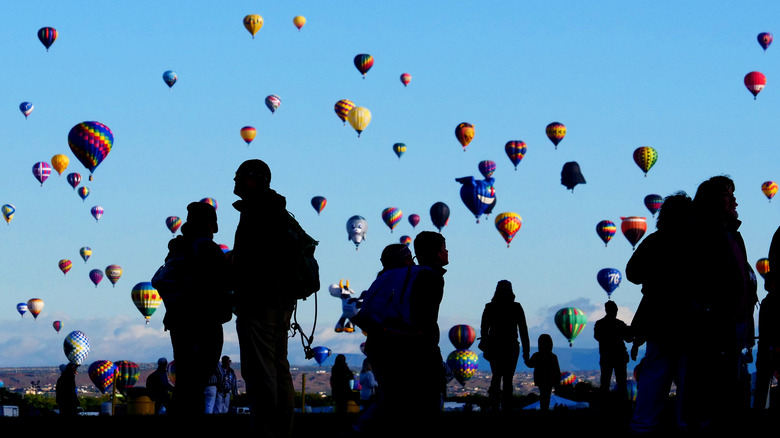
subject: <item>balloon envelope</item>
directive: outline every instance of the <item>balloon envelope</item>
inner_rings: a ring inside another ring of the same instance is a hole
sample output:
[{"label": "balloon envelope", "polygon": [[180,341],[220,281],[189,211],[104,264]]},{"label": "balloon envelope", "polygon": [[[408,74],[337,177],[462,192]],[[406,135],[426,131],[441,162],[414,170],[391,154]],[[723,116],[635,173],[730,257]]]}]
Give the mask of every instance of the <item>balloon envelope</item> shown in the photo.
[{"label": "balloon envelope", "polygon": [[568,162],[564,164],[561,173],[561,184],[573,192],[574,188],[577,184],[584,184],[587,182],[581,172],[579,164],[576,162]]},{"label": "balloon envelope", "polygon": [[89,276],[90,280],[94,283],[96,287],[101,281],[104,275],[102,271],[98,269],[94,269],[89,272]]},{"label": "balloon envelope", "polygon": [[765,51],[771,44],[773,40],[773,36],[771,33],[767,32],[762,32],[757,35],[757,38],[758,42],[763,49]]},{"label": "balloon envelope", "polygon": [[566,133],[566,126],[559,122],[553,122],[548,124],[546,128],[546,135],[554,145],[556,149],[561,140],[565,137]]},{"label": "balloon envelope", "polygon": [[659,211],[663,203],[663,197],[657,194],[649,194],[644,199],[644,203],[647,208],[653,216]]},{"label": "balloon envelope", "polygon": [[394,152],[398,157],[400,159],[402,155],[406,152],[407,146],[403,143],[395,143],[392,148]]},{"label": "balloon envelope", "polygon": [[59,269],[65,274],[71,269],[72,265],[72,261],[67,259],[63,259],[58,262]]},{"label": "balloon envelope", "polygon": [[568,341],[570,348],[573,344],[573,342],[583,329],[587,322],[587,318],[582,310],[572,307],[567,307],[561,309],[556,312],[554,319],[555,324]]},{"label": "balloon envelope", "polygon": [[366,108],[362,107],[353,107],[347,115],[347,120],[353,128],[358,134],[358,138],[364,129],[367,127],[371,120],[371,115],[370,111]]},{"label": "balloon envelope", "polygon": [[774,197],[778,190],[778,184],[773,181],[767,181],[762,184],[761,189],[764,194],[770,201]]},{"label": "balloon envelope", "polygon": [[622,222],[621,225],[621,230],[628,241],[632,244],[633,249],[643,236],[647,230],[646,217],[631,216],[629,217],[621,217]]},{"label": "balloon envelope", "polygon": [[51,164],[55,171],[60,175],[61,175],[64,170],[68,167],[69,163],[69,159],[66,155],[62,154],[58,154],[53,156],[51,160]]},{"label": "balloon envelope", "polygon": [[475,134],[475,129],[473,125],[469,123],[463,122],[458,125],[455,129],[455,135],[459,142],[462,146],[465,152],[466,148],[470,143],[472,141]]},{"label": "balloon envelope", "polygon": [[89,259],[92,253],[92,250],[88,247],[83,247],[78,251],[85,262]]},{"label": "balloon envelope", "polygon": [[311,204],[312,206],[318,214],[320,214],[327,204],[327,200],[325,197],[321,196],[316,196],[311,199]]},{"label": "balloon envelope", "polygon": [[27,314],[28,308],[27,303],[18,303],[16,307],[17,308],[17,312],[23,317],[26,312]]},{"label": "balloon envelope", "polygon": [[766,78],[764,74],[760,72],[754,71],[747,74],[744,78],[744,83],[746,87],[751,93],[754,97],[754,101],[756,98],[758,93],[765,87],[766,83]]},{"label": "balloon envelope", "polygon": [[597,275],[597,281],[602,288],[606,291],[608,295],[608,299],[611,299],[611,295],[621,282],[622,276],[621,272],[619,270],[612,268],[604,268],[599,271]]},{"label": "balloon envelope", "polygon": [[354,102],[346,99],[342,99],[335,104],[334,109],[338,117],[346,124],[348,114],[355,106]]},{"label": "balloon envelope", "polygon": [[92,215],[95,219],[97,221],[101,218],[104,212],[104,208],[98,205],[97,206],[93,206],[91,209],[91,213]]},{"label": "balloon envelope", "polygon": [[515,170],[517,169],[517,165],[521,162],[527,150],[527,146],[525,142],[518,140],[508,141],[505,145],[505,151],[508,157],[514,166]]},{"label": "balloon envelope", "polygon": [[134,286],[131,292],[131,298],[136,307],[146,320],[146,324],[149,324],[150,319],[159,306],[162,302],[162,299],[156,289],[152,287],[151,282],[140,282]]},{"label": "balloon envelope", "polygon": [[170,216],[165,219],[166,226],[172,234],[174,234],[178,231],[182,224],[182,220],[180,217],[176,216]]},{"label": "balloon envelope", "polygon": [[33,298],[27,301],[27,309],[33,316],[35,320],[41,312],[44,306],[44,301],[39,298]]},{"label": "balloon envelope", "polygon": [[65,355],[70,362],[76,365],[82,365],[88,356],[90,349],[89,337],[81,331],[71,331],[66,337],[64,341],[63,347]]},{"label": "balloon envelope", "polygon": [[57,30],[52,27],[43,27],[38,30],[37,35],[39,40],[45,47],[47,51],[53,43],[57,38],[58,34]]},{"label": "balloon envelope", "polygon": [[311,349],[314,353],[314,358],[316,362],[320,365],[330,356],[331,352],[329,348],[322,346],[318,346]]},{"label": "balloon envelope", "polygon": [[114,286],[122,275],[123,269],[118,265],[113,264],[105,267],[105,275]]},{"label": "balloon envelope", "polygon": [[173,71],[169,70],[164,72],[162,77],[163,77],[164,82],[171,88],[176,83],[177,79],[177,74]]},{"label": "balloon envelope", "polygon": [[90,192],[89,188],[85,186],[82,186],[78,188],[77,192],[79,196],[82,200],[85,200],[88,196]]},{"label": "balloon envelope", "polygon": [[92,121],[87,121],[75,125],[70,131],[68,135],[68,142],[71,150],[77,158],[92,174],[98,166],[106,157],[112,149],[114,139],[112,131],[105,125],[101,123]]},{"label": "balloon envelope", "polygon": [[33,104],[29,102],[22,102],[19,107],[21,112],[22,112],[26,119],[29,115],[30,115],[34,108]]},{"label": "balloon envelope", "polygon": [[104,394],[106,390],[113,384],[116,374],[116,367],[111,361],[105,360],[100,360],[90,364],[88,371],[88,375],[97,388]]},{"label": "balloon envelope", "polygon": [[81,175],[78,173],[74,172],[67,174],[67,181],[73,188],[74,189],[78,186],[81,181]]},{"label": "balloon envelope", "polygon": [[245,126],[240,130],[240,134],[242,138],[247,144],[248,145],[253,141],[256,136],[257,131],[255,127],[249,126]]},{"label": "balloon envelope", "polygon": [[132,388],[138,381],[140,377],[140,370],[137,364],[131,361],[124,360],[114,362],[117,368],[115,380],[115,384],[117,389],[120,393],[125,394],[128,388]]},{"label": "balloon envelope", "polygon": [[643,146],[636,149],[633,154],[633,158],[636,164],[642,169],[646,176],[651,167],[657,162],[658,155],[655,149],[651,147],[647,146]]},{"label": "balloon envelope", "polygon": [[518,214],[511,212],[505,212],[496,216],[495,221],[495,226],[509,247],[511,242],[522,226],[522,218]]},{"label": "balloon envelope", "polygon": [[759,274],[764,278],[766,273],[769,272],[769,259],[767,258],[762,258],[757,261],[756,265],[756,269]]},{"label": "balloon envelope", "polygon": [[52,325],[53,327],[58,334],[61,329],[62,327],[62,325],[61,321],[57,320],[52,323]]},{"label": "balloon envelope", "polygon": [[478,169],[484,178],[488,178],[492,177],[496,169],[496,163],[491,160],[483,160],[478,163]]},{"label": "balloon envelope", "polygon": [[484,180],[477,180],[473,177],[467,177],[456,178],[457,182],[461,183],[460,194],[461,199],[466,206],[474,215],[478,222],[481,215],[485,213],[494,202],[496,197],[495,190],[493,186],[494,178],[487,178]]},{"label": "balloon envelope", "polygon": [[299,30],[304,26],[306,22],[306,18],[303,16],[296,16],[293,18],[293,22],[296,28]]},{"label": "balloon envelope", "polygon": [[476,331],[472,326],[465,324],[459,324],[450,328],[448,335],[450,340],[455,348],[459,350],[463,350],[467,349],[472,345],[476,338]]},{"label": "balloon envelope", "polygon": [[606,246],[615,234],[617,229],[615,223],[609,220],[603,220],[598,223],[596,227],[596,231],[600,239],[604,242]]},{"label": "balloon envelope", "polygon": [[263,18],[259,15],[255,14],[251,14],[244,17],[243,22],[244,26],[254,39],[254,37],[258,31],[262,28],[263,24]]},{"label": "balloon envelope", "polygon": [[432,205],[430,209],[430,213],[431,219],[434,225],[441,232],[442,228],[448,224],[448,220],[450,215],[450,210],[446,203],[441,202],[437,202]]},{"label": "balloon envelope", "polygon": [[420,217],[418,214],[411,214],[410,216],[409,214],[408,220],[409,222],[412,226],[414,229],[419,223],[421,218]]},{"label": "balloon envelope", "polygon": [[32,172],[36,179],[40,182],[42,187],[44,181],[50,176],[52,169],[48,163],[44,162],[36,162],[32,168]]},{"label": "balloon envelope", "polygon": [[401,220],[403,216],[402,211],[396,207],[388,207],[382,211],[382,219],[390,229],[391,233]]},{"label": "balloon envelope", "polygon": [[348,233],[348,239],[354,243],[355,243],[356,249],[359,245],[365,238],[367,231],[367,221],[362,216],[356,215],[347,220],[346,228]]},{"label": "balloon envelope", "polygon": [[368,54],[359,54],[355,56],[353,61],[356,68],[360,71],[364,78],[366,73],[370,70],[374,63],[374,60],[372,56]]},{"label": "balloon envelope", "polygon": [[281,104],[281,101],[279,97],[275,95],[270,95],[265,98],[265,103],[268,108],[272,113],[273,115],[278,108]]},{"label": "balloon envelope", "polygon": [[4,204],[0,209],[2,213],[4,219],[8,224],[13,218],[14,214],[16,210],[14,206],[10,204]]},{"label": "balloon envelope", "polygon": [[477,354],[469,350],[464,349],[462,350],[455,350],[448,355],[446,362],[449,367],[452,371],[456,380],[463,385],[474,376],[478,368],[478,363],[479,359]]},{"label": "balloon envelope", "polygon": [[404,86],[408,86],[412,79],[411,74],[407,73],[403,73],[400,77],[400,79]]}]

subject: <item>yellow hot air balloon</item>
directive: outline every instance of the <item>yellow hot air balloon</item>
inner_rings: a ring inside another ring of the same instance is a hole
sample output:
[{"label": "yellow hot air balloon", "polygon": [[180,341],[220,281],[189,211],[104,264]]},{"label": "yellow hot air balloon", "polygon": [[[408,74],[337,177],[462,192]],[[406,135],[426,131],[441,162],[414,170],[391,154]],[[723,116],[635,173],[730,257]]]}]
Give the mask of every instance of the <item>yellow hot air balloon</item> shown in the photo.
[{"label": "yellow hot air balloon", "polygon": [[357,131],[359,137],[363,130],[367,127],[371,120],[371,115],[370,111],[366,108],[362,107],[355,107],[350,110],[347,116],[347,119],[352,127]]},{"label": "yellow hot air balloon", "polygon": [[255,14],[251,14],[244,17],[243,22],[245,28],[249,31],[253,38],[256,34],[262,27],[264,22],[263,23],[263,18],[259,15]]},{"label": "yellow hot air balloon", "polygon": [[306,18],[302,16],[295,16],[293,20],[294,25],[300,30],[305,24],[306,22]]},{"label": "yellow hot air balloon", "polygon": [[64,170],[68,167],[69,163],[69,159],[66,155],[62,154],[57,154],[52,157],[51,162],[52,167],[56,170],[60,176]]}]

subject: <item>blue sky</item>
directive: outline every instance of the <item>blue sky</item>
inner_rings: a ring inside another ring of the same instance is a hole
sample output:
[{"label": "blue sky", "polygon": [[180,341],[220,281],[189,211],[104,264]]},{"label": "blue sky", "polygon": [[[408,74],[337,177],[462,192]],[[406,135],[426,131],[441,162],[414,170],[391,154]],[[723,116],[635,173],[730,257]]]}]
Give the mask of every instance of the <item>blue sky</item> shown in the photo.
[{"label": "blue sky", "polygon": [[[594,231],[599,220],[645,215],[651,233],[655,221],[642,202],[647,194],[693,193],[700,182],[718,173],[733,176],[750,262],[765,256],[778,223],[777,202],[769,202],[759,188],[765,180],[780,180],[773,124],[779,117],[773,72],[778,69],[778,47],[761,50],[755,35],[774,29],[780,6],[760,2],[701,6],[691,1],[638,4],[614,1],[576,2],[363,2],[335,5],[314,1],[257,3],[253,2],[127,3],[42,1],[9,6],[0,27],[6,68],[0,71],[4,179],[0,185],[0,204],[13,204],[17,211],[11,223],[0,227],[4,261],[0,267],[0,366],[56,365],[65,362],[61,341],[70,330],[84,330],[93,345],[88,359],[149,361],[172,355],[160,308],[148,326],[129,298],[133,285],[149,279],[164,258],[170,234],[163,221],[170,215],[184,216],[186,204],[209,196],[217,200],[220,229],[214,240],[231,246],[238,215],[233,208],[232,177],[239,164],[250,157],[266,160],[273,172],[272,187],[287,197],[289,209],[320,243],[317,252],[322,278],[314,343],[342,353],[358,353],[363,334],[333,333],[341,303],[328,295],[327,285],[346,278],[357,293],[367,288],[378,269],[381,249],[403,236],[434,228],[427,210],[438,200],[448,204],[452,213],[444,233],[451,256],[440,317],[444,355],[453,349],[445,334],[454,323],[478,326],[482,310],[500,279],[509,279],[527,314],[533,344],[539,333],[551,333],[557,348],[569,348],[551,320],[559,307],[576,306],[588,313],[590,323],[574,346],[593,349],[592,323],[603,315],[604,293],[595,277],[605,266],[623,270],[633,249],[619,231],[606,248]],[[95,172],[84,202],[64,180],[68,172],[89,173],[68,149],[67,135],[72,125],[96,120],[112,128],[115,146]],[[460,199],[457,177],[480,176],[476,165],[487,159],[496,161],[496,210],[478,223]],[[360,136],[337,118],[332,106],[344,97],[372,111],[372,121]],[[33,164],[61,153],[70,156],[70,165],[60,178],[55,173],[41,186],[30,173]],[[519,213],[524,223],[508,249],[492,222],[496,213]],[[613,294],[623,320],[630,321],[641,290],[624,280]],[[353,215],[364,215],[370,227],[358,250],[347,238],[346,220]],[[577,160],[588,183],[569,191],[560,182],[561,167]],[[658,150],[659,160],[646,176],[631,159],[635,148],[647,145]],[[125,272],[114,288],[107,280],[93,286],[87,272],[119,263]],[[529,149],[515,172],[503,149],[507,140],[525,140]],[[768,84],[755,100],[742,83],[744,75],[755,70],[766,73]],[[37,319],[16,313],[16,303],[42,297],[46,307]],[[474,124],[476,135],[464,153],[453,132],[461,121]],[[568,134],[556,149],[545,135],[545,126],[554,120],[566,124]],[[381,210],[392,206],[403,210],[404,220],[392,231],[381,220]],[[375,64],[363,79],[351,61],[359,52],[372,54]],[[265,23],[254,39],[241,25],[246,14],[261,14]],[[54,26],[60,35],[48,52],[37,39],[38,28]],[[314,320],[314,302],[309,300],[300,305],[298,320],[308,333]],[[239,357],[233,322],[225,324],[225,353]],[[257,127],[258,135],[248,147],[238,134],[245,125]],[[291,340],[290,361],[305,365],[298,338]],[[273,115],[265,106],[264,98],[275,93],[283,103]],[[317,194],[329,201],[319,216],[308,202]],[[175,70],[179,80],[170,90],[161,77],[165,70]],[[64,277],[56,265],[63,257],[73,260],[73,269]],[[26,120],[17,107],[23,101],[33,102],[35,110]],[[78,255],[81,246],[91,246],[94,255],[85,263]],[[400,160],[390,149],[398,141],[408,146]],[[98,222],[88,211],[97,204],[106,210]],[[291,22],[297,14],[308,18],[300,32]],[[414,230],[406,219],[414,212],[423,218]],[[398,78],[404,72],[413,76],[406,88]],[[58,335],[50,325],[55,319],[64,324]]]}]

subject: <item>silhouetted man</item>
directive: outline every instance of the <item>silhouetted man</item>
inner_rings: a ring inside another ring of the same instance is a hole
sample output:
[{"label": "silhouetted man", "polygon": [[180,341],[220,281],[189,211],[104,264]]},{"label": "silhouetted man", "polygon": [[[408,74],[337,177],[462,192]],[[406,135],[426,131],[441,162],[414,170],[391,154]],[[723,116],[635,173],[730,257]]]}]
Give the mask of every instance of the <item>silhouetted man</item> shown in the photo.
[{"label": "silhouetted man", "polygon": [[616,303],[610,300],[605,303],[606,316],[594,323],[594,337],[599,343],[601,379],[601,392],[605,395],[609,393],[613,371],[616,379],[618,397],[621,401],[627,399],[627,365],[629,357],[625,342],[631,342],[632,338],[629,327],[622,321],[617,318],[618,307]]}]

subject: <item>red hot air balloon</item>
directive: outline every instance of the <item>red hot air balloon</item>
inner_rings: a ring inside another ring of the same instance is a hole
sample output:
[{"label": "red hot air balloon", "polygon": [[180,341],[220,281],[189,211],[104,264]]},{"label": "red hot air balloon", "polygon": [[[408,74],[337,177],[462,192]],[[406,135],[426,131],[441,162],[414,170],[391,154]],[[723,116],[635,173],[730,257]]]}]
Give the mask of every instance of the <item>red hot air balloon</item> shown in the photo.
[{"label": "red hot air balloon", "polygon": [[629,217],[621,217],[622,222],[621,226],[621,230],[628,241],[632,244],[633,249],[643,236],[647,230],[646,217],[631,216]]},{"label": "red hot air balloon", "polygon": [[402,82],[405,87],[411,82],[411,75],[408,73],[403,73],[400,77],[401,82]]},{"label": "red hot air balloon", "polygon": [[773,35],[770,33],[766,32],[762,32],[758,34],[757,39],[759,44],[760,44],[764,51],[770,46],[773,40]]},{"label": "red hot air balloon", "polygon": [[63,272],[64,276],[71,269],[72,265],[72,261],[67,259],[63,259],[58,262],[59,269]]},{"label": "red hot air balloon", "polygon": [[766,79],[765,75],[756,71],[754,71],[747,74],[744,78],[744,83],[747,88],[753,95],[755,100],[759,92],[765,87],[766,83]]},{"label": "red hot air balloon", "polygon": [[53,327],[58,334],[61,329],[62,325],[61,321],[57,320],[52,323],[52,324]]}]

